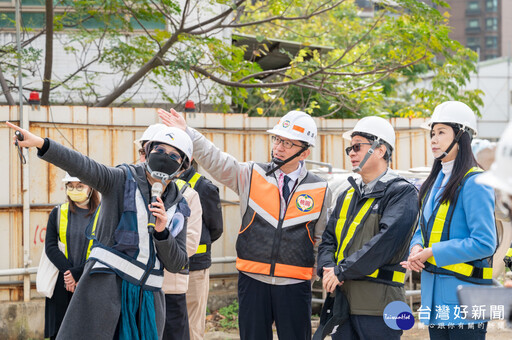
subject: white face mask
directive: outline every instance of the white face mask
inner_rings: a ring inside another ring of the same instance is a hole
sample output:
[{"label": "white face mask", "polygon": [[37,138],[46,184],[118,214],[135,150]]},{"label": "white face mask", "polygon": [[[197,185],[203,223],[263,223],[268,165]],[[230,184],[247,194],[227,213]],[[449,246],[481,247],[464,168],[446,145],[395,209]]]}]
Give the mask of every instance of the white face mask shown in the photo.
[{"label": "white face mask", "polygon": [[89,192],[85,191],[70,190],[68,189],[67,188],[66,192],[70,199],[76,203],[82,204],[86,204],[89,202],[85,202],[89,200]]}]

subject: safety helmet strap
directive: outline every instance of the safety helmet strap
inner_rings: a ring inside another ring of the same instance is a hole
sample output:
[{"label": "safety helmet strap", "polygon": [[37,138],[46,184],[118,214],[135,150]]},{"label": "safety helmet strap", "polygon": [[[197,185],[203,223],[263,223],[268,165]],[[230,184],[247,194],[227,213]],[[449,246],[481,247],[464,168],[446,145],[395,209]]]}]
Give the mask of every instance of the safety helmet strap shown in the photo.
[{"label": "safety helmet strap", "polygon": [[448,155],[448,154],[455,145],[456,144],[457,144],[462,136],[463,133],[467,132],[471,135],[468,128],[460,128],[453,140],[447,149],[448,150],[445,150],[441,156],[435,158],[438,160],[441,160]]},{"label": "safety helmet strap", "polygon": [[367,152],[365,156],[358,166],[353,169],[354,172],[360,172],[367,161],[371,156],[374,152],[374,151],[380,144],[380,139],[376,139],[372,144],[370,148]]},{"label": "safety helmet strap", "polygon": [[149,165],[149,157],[146,158],[145,166],[147,171],[153,178],[161,180],[162,183],[164,187],[167,185],[166,181],[172,179],[182,170],[183,162],[179,167],[175,172],[171,174],[167,174],[162,172],[152,170]]},{"label": "safety helmet strap", "polygon": [[273,157],[273,151],[271,152],[272,154],[272,162],[277,165],[275,166],[268,171],[267,171],[265,175],[268,176],[272,174],[277,170],[279,169],[287,163],[297,157],[303,152],[307,150],[309,146],[307,145],[303,145],[303,146],[298,152],[287,159],[283,161],[277,159]]}]

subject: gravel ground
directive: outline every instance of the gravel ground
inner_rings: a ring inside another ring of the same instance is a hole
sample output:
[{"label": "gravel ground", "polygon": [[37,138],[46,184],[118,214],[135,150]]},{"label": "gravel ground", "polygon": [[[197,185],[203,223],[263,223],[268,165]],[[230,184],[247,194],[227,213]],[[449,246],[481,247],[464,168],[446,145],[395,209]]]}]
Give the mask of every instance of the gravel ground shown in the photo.
[{"label": "gravel ground", "polygon": [[[506,328],[505,323],[498,321],[493,321],[488,324],[487,340],[508,340],[512,339],[512,328]],[[404,332],[402,339],[411,340],[418,340],[429,339],[428,330],[426,327],[416,325],[411,329]],[[230,332],[215,330],[209,330],[205,335],[205,340],[228,340],[241,339],[236,331]],[[277,335],[274,332],[274,339],[278,339]],[[315,321],[313,321],[313,326],[315,326]],[[330,340],[330,337],[325,338]]]}]

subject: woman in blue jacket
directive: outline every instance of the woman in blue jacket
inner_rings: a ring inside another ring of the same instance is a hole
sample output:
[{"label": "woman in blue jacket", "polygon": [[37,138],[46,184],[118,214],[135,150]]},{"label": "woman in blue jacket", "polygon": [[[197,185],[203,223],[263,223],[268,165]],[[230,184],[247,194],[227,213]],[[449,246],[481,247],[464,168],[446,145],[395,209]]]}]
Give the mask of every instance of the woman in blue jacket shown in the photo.
[{"label": "woman in blue jacket", "polygon": [[420,210],[419,225],[411,242],[409,259],[401,264],[410,270],[421,271],[421,306],[419,310],[419,318],[424,323],[430,325],[429,330],[431,339],[485,339],[489,311],[478,310],[471,306],[459,305],[457,297],[457,287],[461,285],[473,285],[492,284],[492,258],[497,245],[496,229],[494,218],[494,192],[490,187],[479,184],[475,181],[482,171],[478,166],[471,150],[471,139],[476,133],[476,119],[472,110],[464,102],[448,101],[437,106],[428,125],[431,133],[431,148],[435,160],[430,174],[420,189]]}]

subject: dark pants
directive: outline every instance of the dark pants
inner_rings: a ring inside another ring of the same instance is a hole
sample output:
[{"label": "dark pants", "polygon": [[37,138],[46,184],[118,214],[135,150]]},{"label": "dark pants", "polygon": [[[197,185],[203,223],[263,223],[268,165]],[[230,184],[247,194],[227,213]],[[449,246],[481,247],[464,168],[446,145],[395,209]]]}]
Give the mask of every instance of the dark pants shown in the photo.
[{"label": "dark pants", "polygon": [[403,332],[402,330],[395,330],[387,326],[384,321],[382,316],[352,315],[350,315],[350,318],[338,329],[336,333],[330,337],[334,340],[372,340],[376,339],[395,340],[399,340]]},{"label": "dark pants", "polygon": [[288,285],[275,285],[267,284],[251,278],[240,272],[238,284],[239,312],[239,327],[241,340],[264,340],[273,338],[272,329],[272,323],[275,321],[278,336],[280,340],[311,340],[311,281],[306,281],[301,283]]},{"label": "dark pants", "polygon": [[190,337],[189,332],[189,327],[187,310],[186,305],[186,294],[165,294],[166,310],[166,315],[165,326],[163,336],[163,340],[189,340]]},{"label": "dark pants", "polygon": [[486,336],[487,322],[473,325],[473,329],[469,329],[469,325],[465,325],[461,328],[456,324],[452,329],[445,326],[442,328],[435,326],[429,327],[430,339],[437,340],[484,340]]}]

